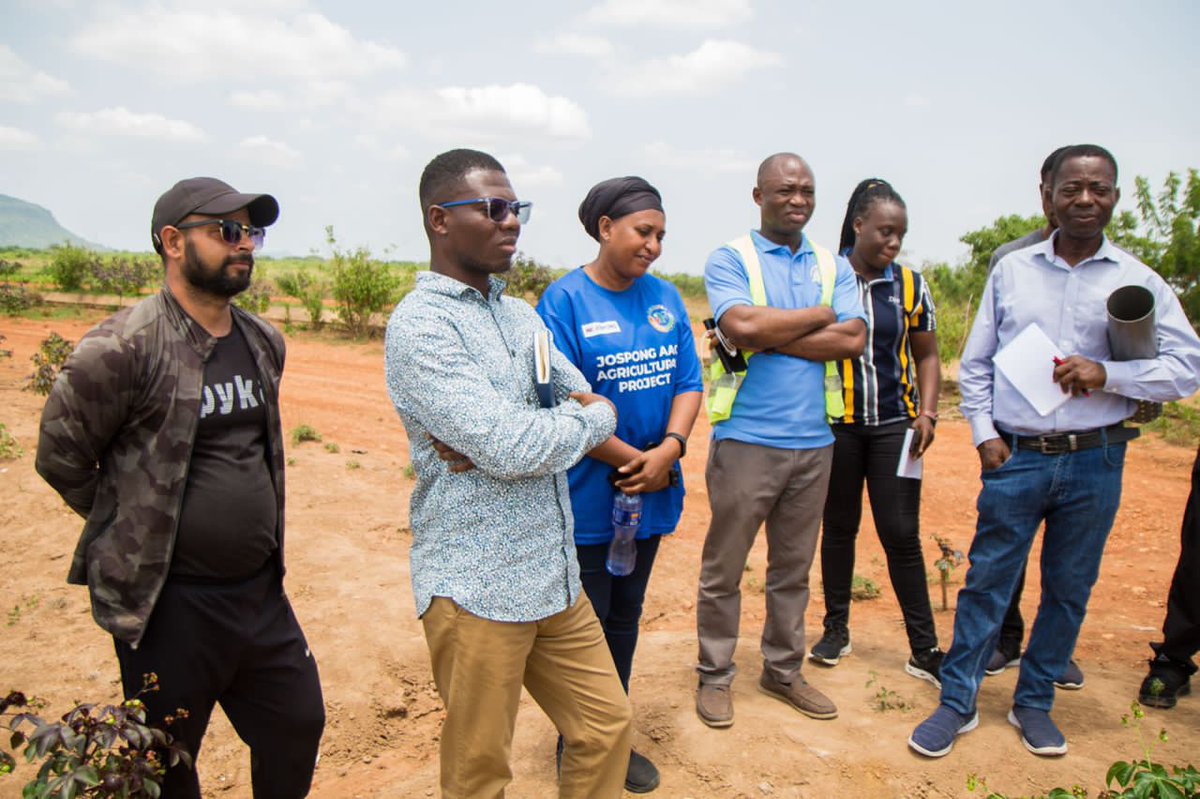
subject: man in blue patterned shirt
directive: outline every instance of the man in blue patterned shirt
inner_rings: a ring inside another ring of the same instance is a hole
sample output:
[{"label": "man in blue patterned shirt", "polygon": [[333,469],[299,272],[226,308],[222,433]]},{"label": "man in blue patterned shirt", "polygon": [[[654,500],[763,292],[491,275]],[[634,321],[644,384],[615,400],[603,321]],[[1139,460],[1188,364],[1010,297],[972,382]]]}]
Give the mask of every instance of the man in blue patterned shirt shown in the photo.
[{"label": "man in blue patterned shirt", "polygon": [[434,158],[423,172],[419,190],[432,266],[392,314],[386,334],[386,375],[389,392],[407,432],[417,481],[411,500],[413,593],[425,631],[435,681],[447,711],[441,737],[441,786],[444,797],[499,797],[512,777],[508,762],[522,684],[552,720],[564,739],[559,796],[621,796],[629,754],[631,712],[599,624],[580,583],[565,471],[615,432],[615,410],[554,347],[550,348],[555,405],[542,408],[534,383],[534,337],[545,326],[527,302],[503,295],[504,282],[494,275],[508,270],[530,205],[518,202],[501,164],[486,153],[455,149]]}]

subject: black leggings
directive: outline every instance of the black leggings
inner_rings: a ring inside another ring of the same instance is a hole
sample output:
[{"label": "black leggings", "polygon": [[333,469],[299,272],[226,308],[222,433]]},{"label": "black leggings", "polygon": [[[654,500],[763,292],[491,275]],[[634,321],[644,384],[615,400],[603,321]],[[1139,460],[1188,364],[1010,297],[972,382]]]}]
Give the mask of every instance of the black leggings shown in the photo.
[{"label": "black leggings", "polygon": [[[219,701],[236,732],[250,746],[252,791],[256,799],[299,799],[309,792],[324,723],[324,709],[317,667],[272,565],[248,580],[233,584],[198,584],[168,580],[157,603],[142,641],[136,650],[123,641],[115,641],[125,695],[132,696],[142,688],[142,674],[156,672],[161,689],[144,697],[151,724],[180,708],[188,709],[189,717],[166,728],[196,759],[214,704]],[[200,799],[197,771],[180,766],[168,770],[163,787],[162,799]]]},{"label": "black leggings", "polygon": [[634,572],[619,578],[608,572],[605,565],[609,544],[577,546],[577,555],[581,569],[581,582],[601,624],[621,682],[627,693],[646,589],[661,537],[655,534],[649,538],[636,541],[637,556]]},{"label": "black leggings", "polygon": [[930,603],[919,530],[920,480],[896,477],[896,471],[908,424],[894,423],[880,426],[834,425],[835,442],[829,487],[824,510],[821,550],[822,581],[826,607],[825,628],[848,626],[851,588],[855,559],[855,542],[861,521],[863,484],[865,479],[876,528],[886,555],[890,578],[902,611],[911,649],[915,652],[937,647],[937,636]]},{"label": "black leggings", "polygon": [[1200,448],[1192,469],[1191,490],[1185,510],[1181,533],[1181,550],[1168,595],[1166,616],[1163,624],[1164,642],[1151,645],[1156,652],[1194,671],[1196,665],[1190,660],[1200,649]]}]

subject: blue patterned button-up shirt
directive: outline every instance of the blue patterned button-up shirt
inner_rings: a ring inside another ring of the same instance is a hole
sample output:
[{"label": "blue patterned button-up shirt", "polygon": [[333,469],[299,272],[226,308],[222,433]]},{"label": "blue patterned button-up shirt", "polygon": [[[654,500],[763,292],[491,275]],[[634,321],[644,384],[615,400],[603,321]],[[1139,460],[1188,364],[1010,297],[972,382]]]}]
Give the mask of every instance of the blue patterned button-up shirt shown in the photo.
[{"label": "blue patterned button-up shirt", "polygon": [[[581,589],[565,471],[614,432],[615,416],[605,403],[583,407],[566,394],[590,389],[580,372],[554,347],[550,348],[557,406],[546,410],[539,405],[534,385],[533,338],[544,323],[525,301],[502,295],[504,282],[493,277],[488,297],[452,278],[432,272],[418,274],[416,288],[396,306],[387,326],[385,362],[388,391],[407,432],[416,481],[411,500],[411,575],[418,616],[424,614],[434,596],[448,597],[473,615],[504,622],[537,621],[564,610],[576,602]],[[452,474],[431,445],[430,435],[471,459],[476,469]]]}]

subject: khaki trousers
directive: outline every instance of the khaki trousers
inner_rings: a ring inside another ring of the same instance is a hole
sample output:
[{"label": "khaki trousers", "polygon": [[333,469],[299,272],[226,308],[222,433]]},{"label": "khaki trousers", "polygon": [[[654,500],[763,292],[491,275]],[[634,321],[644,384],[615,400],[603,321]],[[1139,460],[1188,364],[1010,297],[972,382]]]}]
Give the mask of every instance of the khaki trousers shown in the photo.
[{"label": "khaki trousers", "polygon": [[749,552],[760,527],[765,520],[768,549],[765,594],[767,612],[760,645],[765,667],[780,682],[791,683],[800,670],[805,654],[804,616],[809,598],[809,574],[817,544],[831,467],[833,446],[804,450],[777,449],[727,439],[712,442],[705,476],[711,507],[711,522],[704,544],[697,608],[697,627],[699,642],[699,680],[707,684],[730,684],[736,672],[733,657],[738,638],[741,600],[740,583]]},{"label": "khaki trousers", "polygon": [[470,614],[448,598],[436,597],[422,618],[437,688],[447,710],[440,744],[442,796],[446,799],[488,799],[502,796],[512,774],[508,763],[522,684],[555,725],[564,738],[559,797],[606,799],[621,796],[629,759],[632,714],[599,623],[585,594],[572,607],[538,622],[512,623],[491,621]]}]

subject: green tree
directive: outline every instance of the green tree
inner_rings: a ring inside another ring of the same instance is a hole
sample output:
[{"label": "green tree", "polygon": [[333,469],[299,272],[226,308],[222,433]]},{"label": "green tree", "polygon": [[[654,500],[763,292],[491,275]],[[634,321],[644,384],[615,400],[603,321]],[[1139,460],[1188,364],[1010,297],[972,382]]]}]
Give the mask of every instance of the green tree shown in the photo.
[{"label": "green tree", "polygon": [[1200,172],[1195,168],[1189,168],[1186,181],[1176,172],[1169,173],[1157,195],[1153,194],[1149,181],[1141,175],[1135,179],[1136,216],[1130,211],[1124,211],[1115,218],[1108,231],[1111,239],[1155,269],[1175,290],[1193,326],[1200,330]]}]

